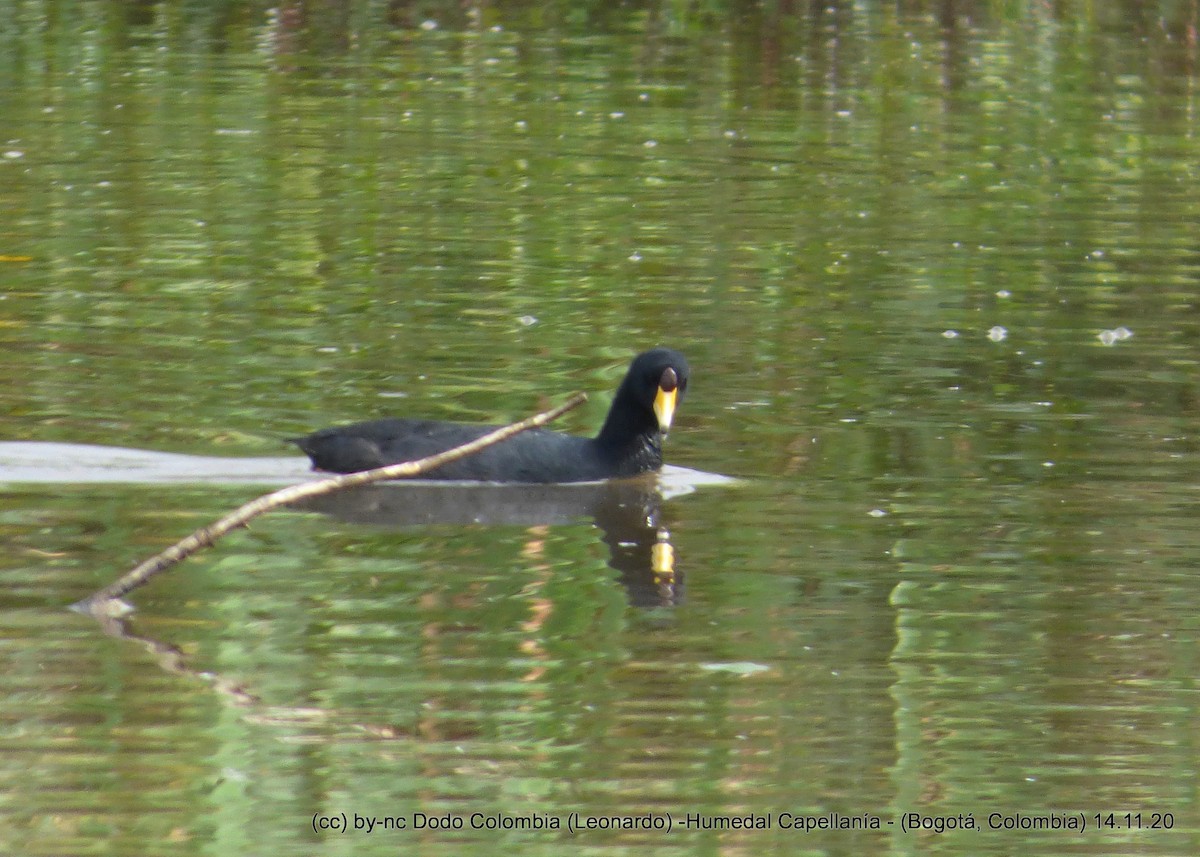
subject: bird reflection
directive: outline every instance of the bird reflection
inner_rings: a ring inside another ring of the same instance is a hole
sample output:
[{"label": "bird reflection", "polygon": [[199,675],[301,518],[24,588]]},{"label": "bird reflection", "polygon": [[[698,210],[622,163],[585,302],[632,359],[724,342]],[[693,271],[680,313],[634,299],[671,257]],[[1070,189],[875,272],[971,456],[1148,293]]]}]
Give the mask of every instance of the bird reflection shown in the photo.
[{"label": "bird reflection", "polygon": [[525,484],[390,482],[365,486],[299,502],[293,507],[318,512],[346,522],[398,528],[437,524],[467,524],[532,526],[571,523],[592,519],[609,551],[608,565],[616,571],[633,607],[668,607],[679,603],[683,595],[682,578],[675,570],[674,549],[660,520],[663,497],[657,478],[650,476],[596,483],[572,484]]}]

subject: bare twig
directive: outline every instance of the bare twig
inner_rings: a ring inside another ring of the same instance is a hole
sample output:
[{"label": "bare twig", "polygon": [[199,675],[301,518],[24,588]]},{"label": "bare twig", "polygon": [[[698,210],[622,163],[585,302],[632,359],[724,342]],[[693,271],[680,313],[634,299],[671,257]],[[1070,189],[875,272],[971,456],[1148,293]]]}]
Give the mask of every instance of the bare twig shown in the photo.
[{"label": "bare twig", "polygon": [[133,608],[119,599],[189,556],[210,545],[232,530],[246,525],[250,520],[273,509],[302,500],[384,480],[413,477],[473,454],[529,429],[542,426],[586,401],[586,395],[580,392],[560,406],[489,433],[468,443],[422,459],[394,464],[371,470],[336,476],[324,480],[286,487],[251,501],[210,525],[199,530],[162,552],[144,561],[115,581],[72,606],[75,610],[99,616],[112,616],[130,612]]}]

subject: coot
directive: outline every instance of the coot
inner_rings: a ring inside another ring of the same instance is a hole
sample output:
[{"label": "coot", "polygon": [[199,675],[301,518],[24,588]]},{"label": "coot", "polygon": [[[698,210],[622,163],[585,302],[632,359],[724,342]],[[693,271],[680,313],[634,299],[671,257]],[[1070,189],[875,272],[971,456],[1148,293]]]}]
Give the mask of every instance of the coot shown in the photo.
[{"label": "coot", "polygon": [[[686,391],[689,378],[689,365],[681,353],[667,348],[655,348],[636,357],[617,391],[604,424],[595,438],[578,437],[543,429],[532,429],[477,453],[424,474],[420,478],[498,482],[561,483],[603,480],[658,470],[662,464],[661,442]],[[475,439],[497,427],[412,419],[382,419],[321,430],[302,438],[292,439],[312,460],[315,469],[339,473],[356,472],[433,455]]]}]

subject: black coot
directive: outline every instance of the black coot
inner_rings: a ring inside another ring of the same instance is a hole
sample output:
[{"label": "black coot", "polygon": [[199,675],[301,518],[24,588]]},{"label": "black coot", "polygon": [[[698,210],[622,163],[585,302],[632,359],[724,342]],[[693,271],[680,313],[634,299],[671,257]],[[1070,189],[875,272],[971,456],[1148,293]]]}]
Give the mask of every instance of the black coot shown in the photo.
[{"label": "black coot", "polygon": [[[615,396],[603,426],[595,438],[577,437],[543,429],[526,431],[506,441],[422,475],[421,478],[502,482],[555,483],[590,481],[629,476],[659,469],[662,465],[661,442],[686,391],[690,367],[681,353],[667,348],[657,348],[639,355],[632,363]],[[425,457],[473,440],[496,427],[411,419],[383,419],[326,429],[293,440],[312,460],[315,469],[339,473],[355,472]]]}]

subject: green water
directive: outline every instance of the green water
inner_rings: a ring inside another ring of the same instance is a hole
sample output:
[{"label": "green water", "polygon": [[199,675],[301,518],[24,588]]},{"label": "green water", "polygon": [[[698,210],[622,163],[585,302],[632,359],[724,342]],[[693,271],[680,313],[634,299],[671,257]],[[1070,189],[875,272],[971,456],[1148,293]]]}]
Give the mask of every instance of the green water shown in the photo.
[{"label": "green water", "polygon": [[[243,486],[5,485],[0,492],[0,699],[0,845],[11,854],[725,854],[1191,855],[1199,851],[1196,741],[1200,540],[1195,527],[1200,199],[1196,11],[1187,4],[772,4],[500,5],[479,10],[378,4],[0,3],[0,439],[100,444],[216,456],[281,456],[284,438],[339,421],[393,414],[498,422],[525,416],[582,388],[593,395],[561,428],[593,432],[632,354],[660,342],[684,351],[695,373],[667,446],[670,462],[743,480],[665,500],[659,514],[675,548],[677,581],[670,598],[635,597],[603,529],[590,523],[377,527],[299,511],[268,517],[130,597],[138,609],[123,638],[63,607],[254,494]],[[571,817],[671,818],[672,830],[563,830]],[[879,820],[879,830],[789,830],[782,815]],[[969,815],[980,830],[904,831],[908,811],[941,822]],[[329,830],[340,816],[404,821],[406,829]],[[1085,831],[1019,827],[1016,816],[1085,820]],[[764,831],[686,822],[773,814]],[[463,829],[413,829],[420,816],[461,820]],[[544,829],[489,829],[497,819],[537,818]]]}]

